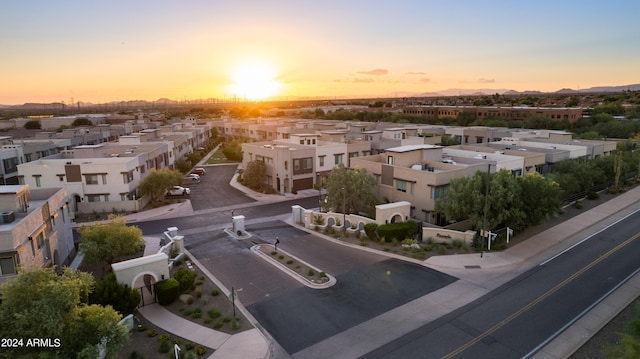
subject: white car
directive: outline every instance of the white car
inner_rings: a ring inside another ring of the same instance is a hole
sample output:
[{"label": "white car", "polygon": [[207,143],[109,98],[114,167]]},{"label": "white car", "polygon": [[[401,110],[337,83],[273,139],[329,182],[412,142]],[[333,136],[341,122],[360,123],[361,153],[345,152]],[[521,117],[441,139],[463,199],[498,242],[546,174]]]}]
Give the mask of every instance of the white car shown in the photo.
[{"label": "white car", "polygon": [[167,191],[168,194],[173,196],[188,195],[190,194],[190,189],[186,187],[178,186],[174,186]]},{"label": "white car", "polygon": [[200,182],[200,176],[196,174],[187,174],[189,175],[185,175],[184,178],[185,181],[194,182]]}]

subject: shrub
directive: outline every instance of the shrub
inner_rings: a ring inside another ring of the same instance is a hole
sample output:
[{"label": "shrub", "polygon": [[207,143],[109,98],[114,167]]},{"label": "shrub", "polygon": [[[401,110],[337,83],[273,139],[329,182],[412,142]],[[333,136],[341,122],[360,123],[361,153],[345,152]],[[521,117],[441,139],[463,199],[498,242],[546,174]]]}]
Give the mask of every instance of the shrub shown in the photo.
[{"label": "shrub", "polygon": [[375,223],[369,223],[364,225],[364,229],[365,233],[371,240],[375,240],[379,239],[378,235],[377,234],[377,229],[378,225]]},{"label": "shrub", "polygon": [[204,355],[205,354],[207,350],[206,347],[202,346],[203,345],[198,345],[195,350],[196,354],[200,356]]},{"label": "shrub", "polygon": [[225,324],[223,322],[219,321],[217,322],[213,325],[214,330],[215,329],[219,329],[223,327],[222,326]]},{"label": "shrub", "polygon": [[195,348],[196,344],[192,342],[188,342],[185,344],[185,348],[188,350],[193,350]]},{"label": "shrub", "polygon": [[170,339],[170,335],[165,333],[165,334],[160,335],[157,340],[158,340],[158,342],[168,341]]},{"label": "shrub", "polygon": [[583,208],[583,204],[582,200],[577,200],[575,203],[575,207],[578,209],[582,209]]},{"label": "shrub", "polygon": [[588,191],[587,198],[590,200],[594,200],[599,199],[599,195],[598,193],[594,191],[590,191],[589,193]]},{"label": "shrub", "polygon": [[158,332],[154,329],[149,329],[151,330],[148,330],[146,334],[148,338],[149,337],[153,337],[157,336]]},{"label": "shrub", "polygon": [[324,225],[324,223],[325,221],[323,216],[319,214],[313,216],[313,223],[317,225]]},{"label": "shrub", "polygon": [[290,265],[294,263],[294,261],[290,259],[286,261],[286,264]]},{"label": "shrub", "polygon": [[218,311],[214,309],[212,309],[207,312],[207,313],[210,318],[216,318],[220,317],[221,313]]},{"label": "shrub", "polygon": [[162,305],[168,305],[175,301],[178,297],[180,293],[180,284],[176,279],[172,278],[168,278],[160,281],[155,284],[155,289],[157,297],[158,303]]},{"label": "shrub", "polygon": [[174,273],[174,277],[179,283],[180,291],[185,291],[189,289],[193,286],[195,279],[196,273],[189,270],[185,268],[181,268]]},{"label": "shrub", "polygon": [[196,298],[200,298],[202,295],[202,289],[201,287],[197,287],[195,291],[196,297]]},{"label": "shrub", "polygon": [[223,318],[223,322],[224,322],[226,323],[231,322],[231,318],[227,316]]},{"label": "shrub", "polygon": [[377,227],[377,236],[384,237],[387,242],[395,240],[400,241],[404,240],[405,238],[412,237],[416,229],[416,225],[414,221],[411,220],[406,222],[392,223],[381,225]]},{"label": "shrub", "polygon": [[281,260],[284,259],[284,255],[280,255],[277,257]]},{"label": "shrub", "polygon": [[168,341],[164,341],[160,342],[159,351],[159,352],[164,353],[168,353],[172,347],[172,346],[171,342],[167,340]]},{"label": "shrub", "polygon": [[216,289],[213,289],[215,290],[212,290],[211,295],[213,296],[217,296],[221,293]]},{"label": "shrub", "polygon": [[314,270],[310,268],[311,269],[308,269],[307,275],[309,276],[313,276],[315,275],[315,271]]}]

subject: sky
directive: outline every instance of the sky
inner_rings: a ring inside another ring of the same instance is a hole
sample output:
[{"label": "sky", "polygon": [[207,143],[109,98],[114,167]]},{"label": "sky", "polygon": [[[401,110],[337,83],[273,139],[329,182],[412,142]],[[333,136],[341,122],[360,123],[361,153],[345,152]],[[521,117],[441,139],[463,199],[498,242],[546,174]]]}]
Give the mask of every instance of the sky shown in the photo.
[{"label": "sky", "polygon": [[452,89],[498,89],[554,91],[564,88],[583,89],[595,86],[616,86],[640,83],[640,0],[565,0],[561,1],[463,0],[448,1],[410,0],[381,1],[377,0],[98,0],[94,1],[2,0],[0,4],[0,104],[9,105],[30,102],[83,102],[102,103],[114,101],[171,99],[176,100],[208,99],[295,99],[301,97],[396,97]]}]

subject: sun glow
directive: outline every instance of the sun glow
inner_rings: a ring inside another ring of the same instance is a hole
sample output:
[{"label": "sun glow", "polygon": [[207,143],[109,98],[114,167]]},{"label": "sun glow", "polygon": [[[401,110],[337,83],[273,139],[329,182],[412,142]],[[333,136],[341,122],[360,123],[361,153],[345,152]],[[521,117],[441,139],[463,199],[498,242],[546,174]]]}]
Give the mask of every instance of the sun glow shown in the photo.
[{"label": "sun glow", "polygon": [[276,79],[276,72],[268,65],[264,63],[255,62],[239,64],[232,72],[231,77],[233,82],[228,88],[228,92],[234,96],[250,100],[262,100],[278,94],[284,84]]}]

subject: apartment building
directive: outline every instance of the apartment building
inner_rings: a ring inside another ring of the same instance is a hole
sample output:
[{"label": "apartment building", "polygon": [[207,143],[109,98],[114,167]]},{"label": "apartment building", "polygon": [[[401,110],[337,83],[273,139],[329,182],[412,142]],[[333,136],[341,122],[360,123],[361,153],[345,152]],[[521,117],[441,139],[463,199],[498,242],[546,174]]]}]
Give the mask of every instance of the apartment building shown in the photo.
[{"label": "apartment building", "polygon": [[271,186],[279,193],[288,193],[300,190],[313,188],[315,183],[321,183],[322,177],[327,175],[335,166],[342,164],[347,168],[352,159],[370,154],[370,144],[362,141],[351,141],[345,140],[345,131],[334,131],[330,130],[319,133],[308,133],[290,134],[289,139],[272,141],[248,143],[242,144],[243,158],[241,168],[245,168],[249,162],[256,160],[264,161],[267,169],[267,175],[266,184]]},{"label": "apartment building", "polygon": [[554,120],[567,120],[573,123],[578,121],[585,113],[585,109],[581,108],[566,108],[528,107],[524,106],[508,107],[486,106],[407,106],[400,109],[406,114],[420,115],[438,119],[443,118],[455,118],[464,113],[473,115],[476,120],[482,120],[488,118],[494,118],[507,120],[524,121],[528,120],[531,116],[544,116]]},{"label": "apartment building", "polygon": [[77,146],[70,150],[66,150],[58,154],[19,165],[18,170],[20,182],[34,188],[52,188],[64,186],[69,194],[71,211],[82,213],[122,211],[139,211],[149,202],[147,197],[140,198],[138,191],[139,182],[153,169],[159,169],[173,166],[175,160],[172,141],[158,141],[152,132],[120,137],[118,143],[107,143]]},{"label": "apartment building", "polygon": [[66,189],[62,188],[38,189],[32,189],[24,185],[0,186],[0,283],[13,276],[17,275],[20,269],[32,267],[38,268],[55,266],[59,270],[64,265],[68,265],[75,254],[74,243],[71,228],[71,216]]},{"label": "apartment building", "polygon": [[455,161],[443,153],[443,146],[424,144],[421,145],[409,145],[386,149],[385,153],[352,159],[350,168],[362,168],[375,177],[378,183],[375,195],[387,202],[407,201],[411,203],[411,217],[430,223],[438,224],[442,220],[435,212],[435,200],[445,195],[451,179],[472,175],[477,171],[485,171],[489,169],[489,164],[493,164],[490,169],[494,173],[497,167],[502,165],[499,161],[482,158],[468,158]]}]

